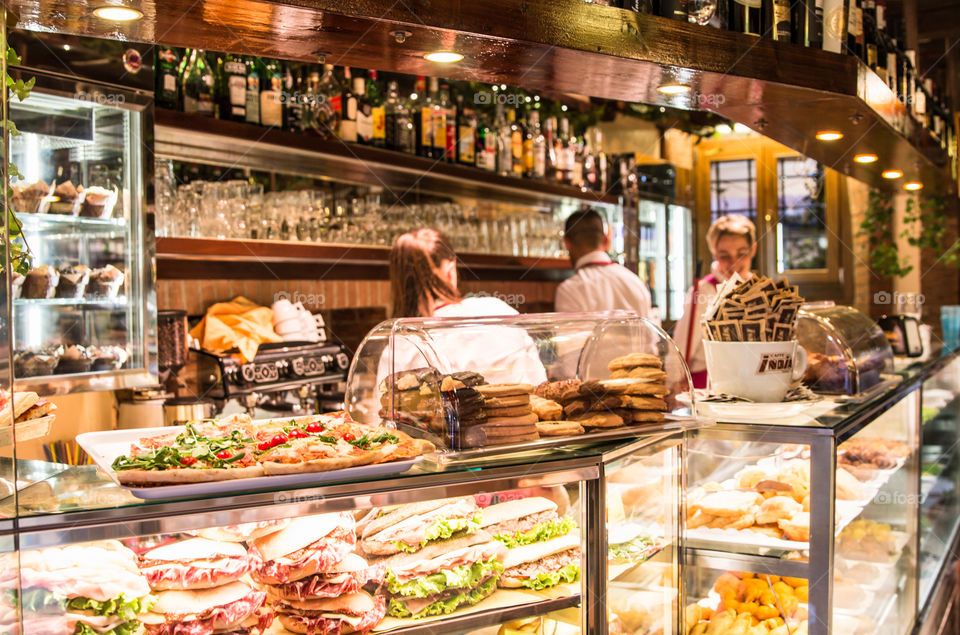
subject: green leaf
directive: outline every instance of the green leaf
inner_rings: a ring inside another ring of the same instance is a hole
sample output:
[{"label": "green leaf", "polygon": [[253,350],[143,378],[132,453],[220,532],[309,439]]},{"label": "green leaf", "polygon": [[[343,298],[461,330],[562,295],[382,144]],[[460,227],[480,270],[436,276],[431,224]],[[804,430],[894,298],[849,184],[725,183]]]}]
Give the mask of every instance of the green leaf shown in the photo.
[{"label": "green leaf", "polygon": [[503,565],[495,559],[458,566],[400,583],[392,569],[387,571],[385,580],[390,593],[408,598],[425,598],[445,591],[449,589],[472,588],[491,575],[497,575],[503,571]]},{"label": "green leaf", "polygon": [[474,589],[428,605],[416,613],[412,613],[407,607],[404,599],[395,597],[390,599],[387,612],[391,616],[401,618],[412,618],[417,619],[437,615],[445,615],[451,613],[461,606],[473,605],[487,597],[496,589],[497,577],[493,576]]},{"label": "green leaf", "polygon": [[514,534],[498,534],[493,537],[509,548],[548,540],[568,534],[576,526],[576,522],[568,516],[564,516],[540,524],[526,532],[514,532]]},{"label": "green leaf", "polygon": [[580,567],[576,564],[572,564],[563,567],[557,571],[551,572],[541,573],[534,577],[523,580],[522,585],[527,588],[535,590],[540,590],[555,586],[561,583],[572,583],[578,581],[580,574]]},{"label": "green leaf", "polygon": [[425,531],[424,538],[418,545],[411,545],[401,541],[394,541],[394,545],[401,551],[411,553],[419,551],[430,541],[447,539],[459,533],[472,533],[480,529],[481,523],[481,514],[478,513],[469,518],[442,518],[437,521]]}]

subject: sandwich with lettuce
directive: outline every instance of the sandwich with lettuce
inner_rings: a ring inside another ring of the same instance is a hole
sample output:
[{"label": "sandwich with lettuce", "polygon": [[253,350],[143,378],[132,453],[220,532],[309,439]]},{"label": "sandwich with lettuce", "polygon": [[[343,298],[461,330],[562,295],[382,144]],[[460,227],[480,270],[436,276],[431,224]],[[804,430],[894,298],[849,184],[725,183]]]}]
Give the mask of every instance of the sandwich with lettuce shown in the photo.
[{"label": "sandwich with lettuce", "polygon": [[472,533],[480,529],[481,519],[480,509],[472,497],[461,497],[407,504],[388,512],[381,512],[377,518],[365,523],[361,535],[360,547],[366,554],[376,556],[387,556],[399,553],[415,553],[435,541],[444,540]]},{"label": "sandwich with lettuce", "polygon": [[481,528],[509,548],[545,541],[568,534],[576,527],[575,521],[568,516],[560,516],[557,511],[557,504],[547,498],[539,497],[531,497],[491,505],[483,510]]},{"label": "sandwich with lettuce", "polygon": [[559,584],[576,582],[580,576],[581,548],[579,532],[572,532],[550,540],[515,547],[509,550],[504,559],[504,569],[498,584],[504,588],[521,588],[540,590],[552,587]]}]

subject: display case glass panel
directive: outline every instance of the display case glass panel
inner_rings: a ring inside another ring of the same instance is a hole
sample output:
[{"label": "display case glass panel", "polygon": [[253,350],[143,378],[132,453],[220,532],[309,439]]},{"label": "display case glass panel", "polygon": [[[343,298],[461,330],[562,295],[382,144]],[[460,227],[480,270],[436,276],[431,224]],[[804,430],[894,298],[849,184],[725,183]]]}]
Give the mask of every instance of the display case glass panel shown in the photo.
[{"label": "display case glass panel", "polygon": [[24,178],[14,183],[12,205],[33,258],[32,269],[24,276],[15,273],[12,283],[14,369],[16,379],[35,387],[71,376],[94,376],[147,368],[147,303],[150,269],[145,240],[143,150],[144,109],[121,89],[110,93],[80,92],[69,98],[40,81],[26,101],[10,103],[10,116],[22,134],[12,138],[11,156]]},{"label": "display case glass panel", "polygon": [[687,291],[692,287],[694,266],[693,259],[694,250],[692,242],[693,238],[692,214],[689,208],[670,204],[669,209],[668,239],[669,289],[667,308],[667,313],[661,315],[666,319],[677,321],[682,317],[684,310],[684,303]]},{"label": "display case glass panel", "polygon": [[823,166],[815,160],[799,156],[777,158],[777,205],[779,222],[777,228],[777,271],[782,274],[786,271],[799,270],[822,269],[827,268],[827,254],[828,242],[826,222],[825,183],[825,171]]}]

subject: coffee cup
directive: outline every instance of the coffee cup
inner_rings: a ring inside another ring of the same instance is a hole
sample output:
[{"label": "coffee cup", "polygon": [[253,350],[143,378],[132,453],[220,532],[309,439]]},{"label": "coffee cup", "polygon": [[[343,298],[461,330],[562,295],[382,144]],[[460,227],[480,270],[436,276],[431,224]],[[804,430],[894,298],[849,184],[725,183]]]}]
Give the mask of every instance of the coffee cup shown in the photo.
[{"label": "coffee cup", "polygon": [[703,341],[707,368],[712,393],[730,395],[761,403],[782,402],[792,383],[802,377],[807,364],[807,351],[795,340],[783,342],[731,342]]}]

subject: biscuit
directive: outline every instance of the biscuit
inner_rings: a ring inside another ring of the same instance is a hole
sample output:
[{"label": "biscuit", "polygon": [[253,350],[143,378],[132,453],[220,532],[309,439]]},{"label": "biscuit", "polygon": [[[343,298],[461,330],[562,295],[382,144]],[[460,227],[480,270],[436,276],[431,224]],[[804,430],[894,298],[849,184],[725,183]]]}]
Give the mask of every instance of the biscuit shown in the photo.
[{"label": "biscuit", "polygon": [[491,397],[502,397],[527,394],[533,392],[533,386],[529,384],[517,383],[508,384],[507,382],[502,384],[486,384],[477,386],[474,388],[486,398]]},{"label": "biscuit", "polygon": [[533,433],[514,435],[516,436],[504,437],[485,438],[476,440],[464,441],[461,443],[461,447],[469,448],[474,447],[478,447],[495,444],[500,445],[533,441],[539,440],[539,435],[534,428]]},{"label": "biscuit", "polygon": [[613,411],[623,418],[626,423],[658,423],[665,420],[664,413],[657,411],[622,409],[618,409]]},{"label": "biscuit", "polygon": [[644,379],[650,382],[663,383],[667,381],[667,374],[663,371],[659,369],[646,367],[636,367],[628,369],[622,368],[611,371],[611,379],[628,378],[635,378]]},{"label": "biscuit", "polygon": [[632,353],[627,355],[615,358],[608,363],[608,370],[613,371],[618,369],[639,367],[662,368],[662,362],[658,356],[646,353]]},{"label": "biscuit", "polygon": [[664,384],[651,382],[638,378],[625,377],[625,378],[602,380],[593,380],[583,383],[580,387],[579,392],[580,396],[595,396],[607,394],[620,394],[650,396],[664,396],[670,392]]},{"label": "biscuit", "polygon": [[607,412],[589,412],[571,418],[578,422],[585,428],[613,428],[623,426],[625,422],[619,415]]},{"label": "biscuit", "polygon": [[479,442],[485,439],[496,439],[506,437],[511,437],[536,433],[538,429],[533,425],[497,426],[492,427],[485,425],[478,425],[461,431],[461,438],[464,442],[471,443]]},{"label": "biscuit", "polygon": [[666,410],[667,406],[666,402],[662,399],[654,397],[639,396],[631,395],[623,395],[619,397],[620,401],[620,407],[638,410]]},{"label": "biscuit", "polygon": [[584,429],[577,421],[540,421],[535,425],[540,436],[545,437],[570,436],[584,433]]},{"label": "biscuit", "polygon": [[521,395],[514,395],[503,397],[488,397],[483,400],[483,404],[485,409],[507,408],[512,407],[527,405],[531,403],[530,395],[525,394]]},{"label": "biscuit", "polygon": [[616,395],[608,395],[598,399],[594,398],[586,399],[577,399],[568,403],[563,407],[563,411],[566,416],[571,417],[590,411],[606,410],[618,407],[620,404],[620,397]]},{"label": "biscuit", "polygon": [[549,382],[544,382],[538,385],[535,390],[535,394],[540,397],[554,401],[559,401],[561,396],[571,388],[578,389],[581,384],[580,379],[569,379],[557,381]]},{"label": "biscuit", "polygon": [[515,406],[511,407],[495,408],[484,407],[484,411],[488,418],[504,418],[521,416],[531,414],[532,410],[530,404]]},{"label": "biscuit", "polygon": [[488,425],[492,427],[499,426],[507,426],[524,425],[533,426],[537,423],[538,419],[536,415],[532,413],[514,417],[488,417],[486,423]]},{"label": "biscuit", "polygon": [[559,403],[536,395],[531,395],[530,400],[531,408],[541,421],[555,421],[560,419],[563,414],[563,408]]}]

